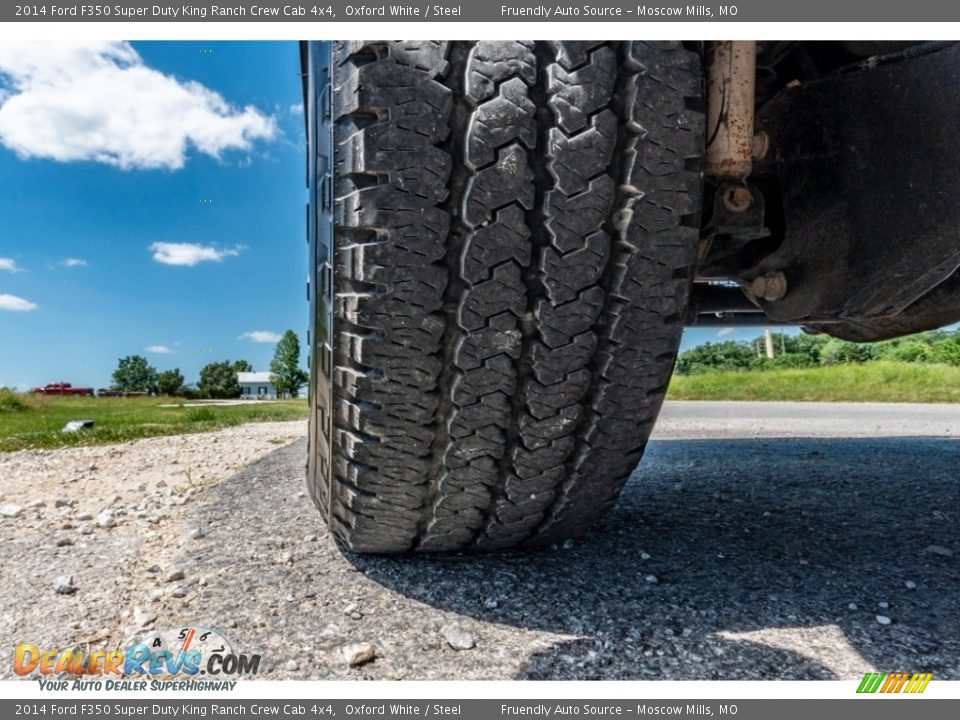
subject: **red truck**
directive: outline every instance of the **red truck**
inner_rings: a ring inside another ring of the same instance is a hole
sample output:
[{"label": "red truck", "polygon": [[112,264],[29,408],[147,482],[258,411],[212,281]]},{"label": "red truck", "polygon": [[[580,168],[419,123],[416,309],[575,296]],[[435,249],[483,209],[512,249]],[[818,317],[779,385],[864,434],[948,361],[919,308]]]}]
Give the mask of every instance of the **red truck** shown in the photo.
[{"label": "red truck", "polygon": [[70,383],[62,382],[58,382],[48,384],[41,388],[34,388],[33,393],[41,395],[78,396],[94,396],[95,394],[92,388],[73,387]]}]

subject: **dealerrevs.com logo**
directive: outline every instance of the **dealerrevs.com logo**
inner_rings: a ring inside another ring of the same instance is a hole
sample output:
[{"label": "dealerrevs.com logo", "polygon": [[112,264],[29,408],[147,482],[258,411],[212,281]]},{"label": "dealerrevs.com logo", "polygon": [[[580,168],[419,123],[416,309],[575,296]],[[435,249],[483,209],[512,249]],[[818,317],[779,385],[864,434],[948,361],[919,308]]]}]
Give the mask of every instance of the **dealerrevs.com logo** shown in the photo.
[{"label": "dealerrevs.com logo", "polygon": [[65,649],[43,649],[32,643],[17,644],[14,654],[14,671],[18,676],[37,676],[43,689],[57,690],[72,689],[141,690],[152,689],[201,690],[232,689],[236,682],[233,677],[257,675],[262,655],[235,652],[232,644],[220,631],[200,626],[187,626],[153,631],[124,643],[124,649],[98,650],[75,646]]}]

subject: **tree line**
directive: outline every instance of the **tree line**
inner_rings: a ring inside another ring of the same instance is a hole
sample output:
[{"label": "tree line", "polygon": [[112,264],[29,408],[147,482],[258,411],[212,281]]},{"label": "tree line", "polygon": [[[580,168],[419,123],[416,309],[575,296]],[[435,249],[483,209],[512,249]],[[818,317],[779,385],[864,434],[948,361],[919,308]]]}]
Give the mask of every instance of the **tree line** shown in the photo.
[{"label": "tree line", "polygon": [[791,336],[778,333],[774,336],[775,358],[768,358],[763,355],[764,341],[763,335],[751,341],[709,342],[680,353],[676,365],[676,373],[683,375],[720,371],[755,370],[808,367],[868,362],[882,360],[915,363],[935,363],[960,366],[960,331],[937,330],[877,343],[853,343],[822,335],[810,335],[803,333]]},{"label": "tree line", "polygon": [[[204,398],[219,399],[239,398],[242,391],[237,375],[241,372],[253,372],[253,366],[245,360],[212,362],[202,367],[195,387],[188,386],[185,378],[179,368],[158,371],[142,355],[132,355],[119,359],[117,368],[112,375],[111,389],[122,392],[147,392],[160,395],[179,396],[194,399]],[[271,382],[276,389],[278,396],[298,397],[300,389],[308,380],[308,373],[299,367],[300,346],[297,334],[288,329],[278,342],[270,366]]]}]

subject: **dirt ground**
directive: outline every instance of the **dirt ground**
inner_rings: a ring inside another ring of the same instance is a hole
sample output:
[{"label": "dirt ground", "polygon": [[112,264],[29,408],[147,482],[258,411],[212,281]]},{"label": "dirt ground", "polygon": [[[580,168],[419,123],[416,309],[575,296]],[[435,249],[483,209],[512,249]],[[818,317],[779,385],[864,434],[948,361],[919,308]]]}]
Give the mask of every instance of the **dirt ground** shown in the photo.
[{"label": "dirt ground", "polygon": [[[174,581],[183,554],[202,534],[189,523],[195,509],[210,502],[217,485],[264,456],[306,435],[305,421],[242,425],[214,432],[152,438],[114,445],[0,453],[0,559],[0,637],[8,654],[18,642],[32,642],[50,649],[85,643],[112,648],[142,627],[155,627],[155,620],[147,620],[160,598],[181,595],[189,587],[201,587],[207,580],[194,572],[188,580]],[[0,666],[0,677],[12,676],[12,660],[8,657]]]}]

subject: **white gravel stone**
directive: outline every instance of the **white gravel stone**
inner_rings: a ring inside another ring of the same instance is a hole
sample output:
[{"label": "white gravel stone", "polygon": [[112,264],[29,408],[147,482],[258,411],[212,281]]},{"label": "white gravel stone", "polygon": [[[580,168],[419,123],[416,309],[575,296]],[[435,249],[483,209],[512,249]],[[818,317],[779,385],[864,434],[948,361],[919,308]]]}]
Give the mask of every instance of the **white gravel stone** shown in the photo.
[{"label": "white gravel stone", "polygon": [[185,574],[183,570],[179,568],[171,568],[164,577],[165,582],[174,582],[185,579]]},{"label": "white gravel stone", "polygon": [[476,644],[474,636],[458,623],[451,623],[441,627],[440,632],[450,647],[456,650],[468,650],[474,648]]},{"label": "white gravel stone", "polygon": [[11,518],[15,518],[21,515],[23,507],[15,504],[5,504],[0,507],[0,516]]},{"label": "white gravel stone", "polygon": [[917,583],[911,580],[907,580],[904,584],[907,589],[916,589],[917,587]]},{"label": "white gravel stone", "polygon": [[888,616],[884,615],[876,615],[875,618],[877,623],[884,626],[892,624],[892,619]]},{"label": "white gravel stone", "polygon": [[146,628],[153,624],[157,618],[157,614],[147,609],[138,607],[133,610],[133,617],[134,621],[139,628]]},{"label": "white gravel stone", "polygon": [[290,659],[284,664],[284,669],[291,672],[299,670],[299,664],[295,659]]},{"label": "white gravel stone", "polygon": [[376,658],[376,649],[371,643],[354,643],[341,647],[340,652],[345,662],[352,667],[356,667],[372,661]]},{"label": "white gravel stone", "polygon": [[110,511],[103,511],[96,517],[96,522],[99,527],[104,529],[108,529],[116,526],[117,523],[114,514]]},{"label": "white gravel stone", "polygon": [[68,595],[73,594],[77,591],[77,587],[74,584],[74,578],[70,575],[62,575],[54,579],[54,590],[57,594]]},{"label": "white gravel stone", "polygon": [[945,557],[951,557],[955,554],[950,548],[940,545],[930,545],[924,550],[928,553],[937,555]]}]

